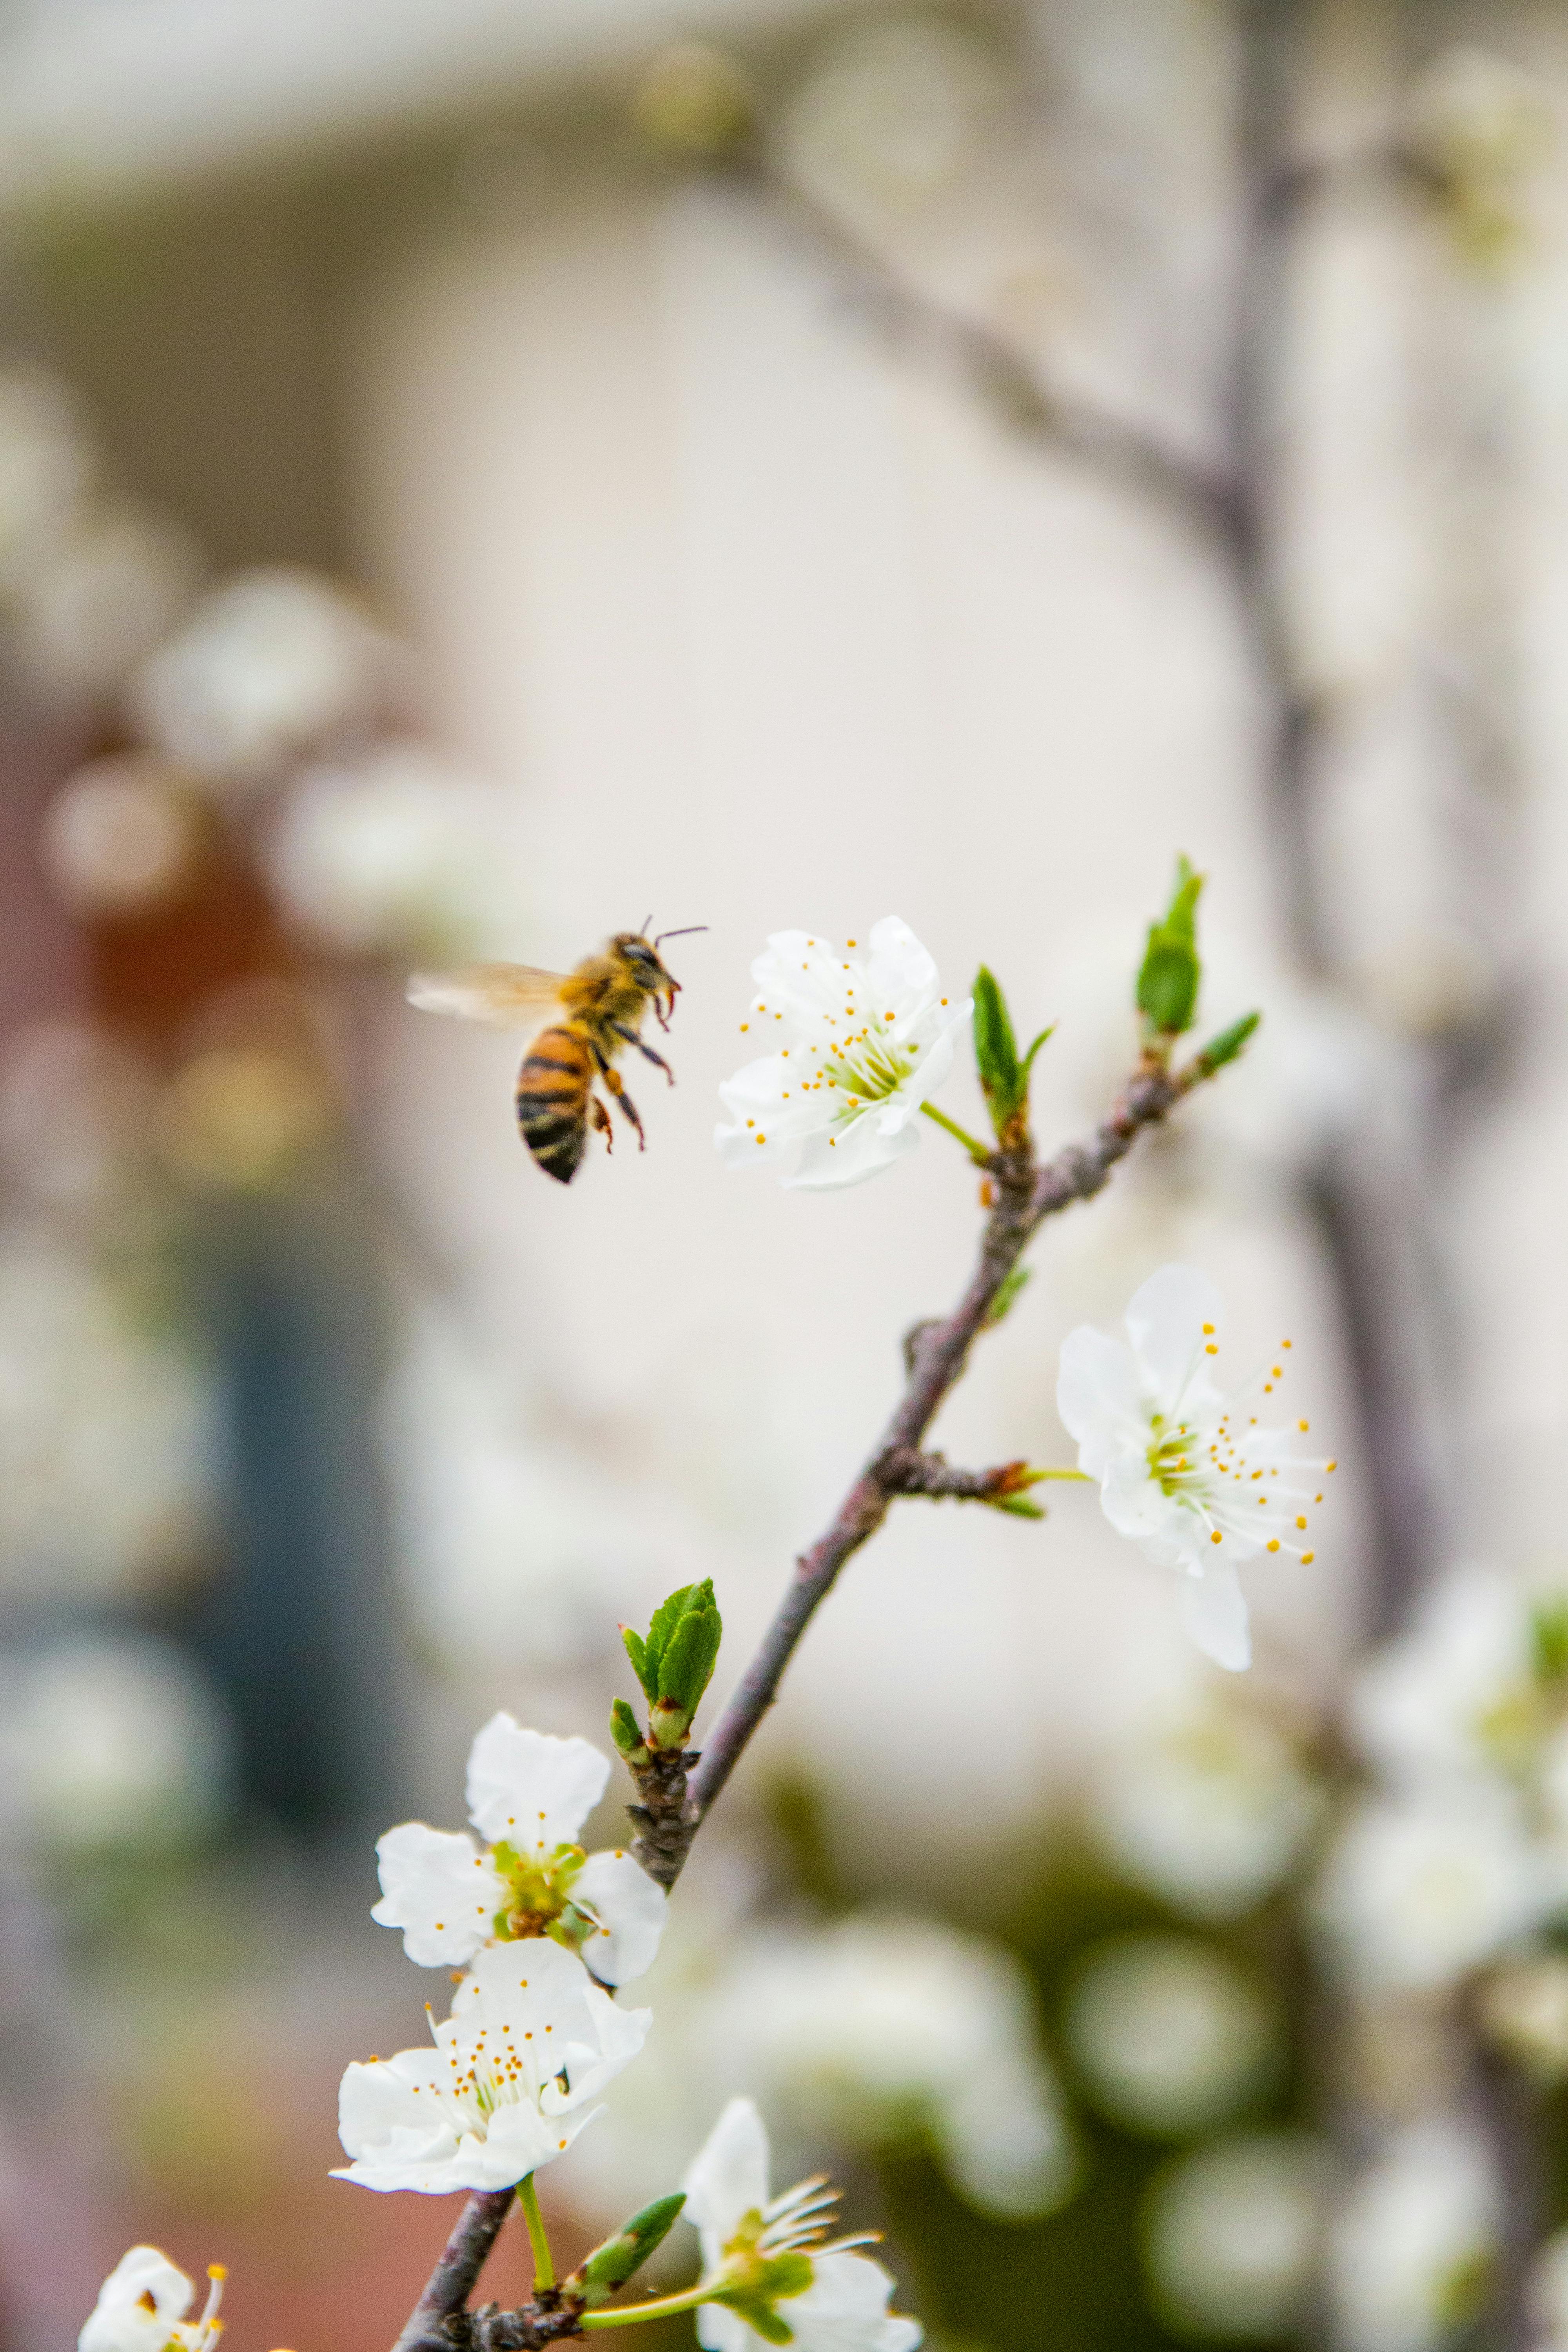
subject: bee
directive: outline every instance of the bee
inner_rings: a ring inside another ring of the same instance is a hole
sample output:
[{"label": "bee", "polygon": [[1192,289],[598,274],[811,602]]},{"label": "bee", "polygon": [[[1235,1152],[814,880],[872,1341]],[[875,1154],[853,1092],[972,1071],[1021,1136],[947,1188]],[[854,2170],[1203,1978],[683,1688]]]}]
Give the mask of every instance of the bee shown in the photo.
[{"label": "bee", "polygon": [[540,1168],[562,1183],[569,1183],[583,1160],[590,1128],[612,1142],[611,1114],[594,1088],[600,1079],[638,1136],[639,1150],[647,1148],[641,1119],[615,1064],[626,1046],[635,1047],[674,1085],[669,1065],[639,1034],[648,1005],[666,1031],[680,988],[658,954],[663,940],[707,929],[697,925],[648,939],[643,930],[619,933],[567,975],[509,962],[482,963],[445,973],[416,973],[407,983],[407,998],[415,1006],[510,1028],[542,1024],[522,1063],[515,1094],[521,1136]]}]

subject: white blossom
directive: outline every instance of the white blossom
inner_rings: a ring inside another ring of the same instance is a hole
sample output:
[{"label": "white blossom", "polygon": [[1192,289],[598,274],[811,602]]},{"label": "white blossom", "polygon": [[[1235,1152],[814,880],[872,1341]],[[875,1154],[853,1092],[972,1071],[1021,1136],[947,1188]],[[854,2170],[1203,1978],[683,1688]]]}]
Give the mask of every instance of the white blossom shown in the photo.
[{"label": "white blossom", "polygon": [[837,2200],[820,2175],[770,2199],[768,2139],[760,2115],[751,2099],[731,2099],[684,2179],[685,2216],[698,2227],[701,2240],[703,2284],[724,2290],[730,2301],[702,2304],[697,2311],[697,2333],[707,2352],[749,2352],[776,2338],[748,2323],[747,2305],[759,2316],[777,2313],[802,2352],[911,2352],[923,2334],[918,2322],[889,2310],[894,2283],[880,2264],[852,2249],[868,2242],[862,2237],[823,2242],[825,2219]]},{"label": "white blossom", "polygon": [[1476,2315],[1497,2242],[1500,2216],[1499,2188],[1484,2147],[1471,2130],[1457,2118],[1436,2117],[1405,2127],[1352,2186],[1330,2231],[1327,2277],[1338,2338],[1347,2352],[1428,2352],[1464,2333]]},{"label": "white blossom", "polygon": [[1106,1760],[1093,1790],[1091,1820],[1105,1850],[1119,1869],[1181,1910],[1201,1919],[1226,1920],[1245,1916],[1288,1876],[1321,1811],[1321,1795],[1292,1741],[1261,1713],[1210,1700],[1149,1725]]},{"label": "white blossom", "polygon": [[1194,2132],[1226,2120],[1259,2091],[1277,2071],[1279,2054],[1275,2021],[1255,1981],[1215,1947],[1194,1937],[1133,1933],[1109,1938],[1088,1950],[1079,1962],[1063,2020],[1068,2045],[1096,2106],[1124,2127],[1158,2134]]},{"label": "white blossom", "polygon": [[874,925],[866,948],[850,940],[844,950],[798,930],[775,933],[751,969],[759,992],[741,1029],[767,1050],[719,1088],[727,1117],[716,1129],[715,1143],[727,1167],[778,1163],[786,1187],[822,1189],[863,1181],[917,1147],[921,1107],[945,1077],[952,1060],[954,1033],[969,1020],[973,1001],[944,994],[932,958],[901,920],[890,916]]},{"label": "white blossom", "polygon": [[[1309,1424],[1264,1428],[1244,1402],[1245,1391],[1227,1398],[1211,1379],[1224,1306],[1209,1278],[1191,1268],[1171,1264],[1142,1284],[1126,1310],[1127,1344],[1086,1325],[1070,1333],[1060,1352],[1058,1411],[1079,1447],[1079,1467],[1100,1484],[1102,1506],[1113,1528],[1138,1541],[1150,1559],[1181,1572],[1183,1618],[1199,1649],[1226,1669],[1242,1670],[1251,1660],[1247,1608],[1236,1571],[1238,1562],[1284,1550],[1308,1562],[1315,1556],[1297,1540],[1307,1529],[1306,1504],[1321,1500],[1321,1478],[1335,1464],[1297,1455],[1292,1442]],[[1271,1360],[1261,1381],[1263,1397],[1275,1393],[1284,1374],[1283,1360]]]},{"label": "white blossom", "polygon": [[652,2019],[649,2011],[621,2011],[573,1956],[547,1939],[493,1946],[479,1953],[455,1995],[449,2018],[432,2026],[433,2046],[348,2066],[340,2089],[340,2139],[352,2162],[335,2175],[381,2191],[406,2189],[433,2194],[513,2186],[560,2155],[598,2110],[586,2105],[640,2050]]},{"label": "white blossom", "polygon": [[700,2030],[729,2054],[731,2079],[761,2081],[789,2123],[807,2140],[827,2134],[872,2148],[917,2134],[927,2141],[959,2193],[979,2210],[1015,2221],[1054,2210],[1070,2194],[1079,2178],[1077,2151],[1057,2084],[1040,2048],[1028,1980],[1005,1948],[931,1920],[866,1912],[816,1931],[772,1931],[739,1954],[729,1985],[703,2003]]},{"label": "white blossom", "polygon": [[1538,1924],[1552,1906],[1551,1880],[1517,1803],[1506,1790],[1476,1790],[1468,1793],[1447,1791],[1431,1799],[1372,1797],[1353,1811],[1329,1856],[1313,1901],[1318,1920],[1348,1972],[1371,1988],[1436,1989],[1452,1983]]},{"label": "white blossom", "polygon": [[307,571],[279,567],[242,572],[208,590],[177,630],[138,670],[131,687],[133,713],[153,748],[212,788],[242,792],[346,726],[372,715],[383,688],[390,654],[385,637],[331,583]]},{"label": "white blossom", "polygon": [[477,1734],[468,1757],[467,1792],[470,1820],[487,1842],[482,1853],[466,1833],[440,1832],[416,1821],[397,1825],[378,1840],[377,1855],[383,1897],[371,1913],[377,1923],[404,1929],[407,1957],[423,1966],[463,1965],[494,1937],[510,1940],[551,1937],[581,1957],[600,1979],[616,1985],[643,1973],[656,1955],[667,1909],[663,1890],[622,1850],[584,1854],[575,1835],[603,1794],[610,1769],[607,1758],[582,1738],[560,1738],[521,1727],[503,1710]]},{"label": "white blossom", "polygon": [[1361,1748],[1395,1786],[1426,1790],[1503,1777],[1522,1780],[1549,1764],[1549,1738],[1562,1713],[1563,1695],[1542,1672],[1536,1629],[1540,1612],[1561,1596],[1531,1595],[1515,1580],[1493,1570],[1466,1569],[1449,1576],[1425,1599],[1408,1633],[1378,1650],[1357,1675],[1350,1704],[1350,1727]]},{"label": "white blossom", "polygon": [[57,698],[99,696],[115,685],[166,635],[193,594],[202,566],[191,536],[166,516],[127,501],[90,508],[43,552],[17,583],[19,658],[40,688]]},{"label": "white blossom", "polygon": [[1532,2352],[1563,2352],[1568,2346],[1568,2229],[1559,2230],[1540,2247],[1531,2263],[1526,2283],[1525,2299]]},{"label": "white blossom", "polygon": [[150,2245],[132,2246],[103,2284],[94,2310],[79,2333],[79,2352],[213,2352],[223,2330],[218,2313],[226,2273],[220,2264],[209,2268],[209,2290],[203,2313],[195,2320],[185,2319],[195,2296],[193,2283],[160,2249]]},{"label": "white blossom", "polygon": [[221,1820],[233,1793],[232,1737],[219,1700],[193,1658],[167,1639],[146,1633],[105,1630],[72,1633],[37,1650],[0,1657],[0,1820],[35,1845],[61,1852],[100,1855],[113,1849],[167,1850],[197,1838]]},{"label": "white blossom", "polygon": [[267,844],[268,874],[289,919],[332,949],[350,954],[401,950],[455,955],[483,944],[515,908],[517,888],[495,796],[416,742],[394,740],[358,757],[312,768],[296,779],[281,806]]},{"label": "white blossom", "polygon": [[1310,2294],[1321,2230],[1326,2170],[1323,2150],[1305,2137],[1275,2131],[1231,2134],[1176,2158],[1156,2179],[1150,2200],[1145,2258],[1157,2307],[1183,2333],[1225,2341],[1274,2341],[1291,2334]]}]

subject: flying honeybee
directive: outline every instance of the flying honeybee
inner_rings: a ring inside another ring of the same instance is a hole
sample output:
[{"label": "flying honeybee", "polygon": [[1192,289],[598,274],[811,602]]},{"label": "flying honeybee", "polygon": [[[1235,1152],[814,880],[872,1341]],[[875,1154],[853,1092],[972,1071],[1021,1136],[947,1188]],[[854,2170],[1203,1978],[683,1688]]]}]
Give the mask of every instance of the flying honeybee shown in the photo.
[{"label": "flying honeybee", "polygon": [[615,1064],[625,1046],[634,1046],[674,1084],[670,1066],[639,1034],[648,1005],[666,1030],[680,987],[658,955],[663,940],[707,929],[697,925],[648,939],[644,930],[619,933],[567,975],[508,962],[479,964],[444,973],[413,975],[406,992],[415,1006],[507,1027],[542,1026],[521,1066],[516,1095],[517,1118],[523,1139],[540,1168],[563,1184],[571,1181],[584,1157],[590,1126],[611,1141],[611,1115],[593,1088],[600,1078],[647,1148],[641,1120]]}]

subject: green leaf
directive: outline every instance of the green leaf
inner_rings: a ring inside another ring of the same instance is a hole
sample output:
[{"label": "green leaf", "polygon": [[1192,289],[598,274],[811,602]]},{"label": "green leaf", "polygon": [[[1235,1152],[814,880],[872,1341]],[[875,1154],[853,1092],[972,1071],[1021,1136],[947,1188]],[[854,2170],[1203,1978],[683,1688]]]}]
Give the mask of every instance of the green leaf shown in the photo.
[{"label": "green leaf", "polygon": [[1201,1076],[1209,1076],[1239,1055],[1260,1024],[1262,1013],[1254,1011],[1237,1021],[1209,1042],[1195,1057]]},{"label": "green leaf", "polygon": [[985,1316],[983,1328],[994,1328],[1004,1320],[1032,1277],[1031,1269],[1020,1264],[1014,1266],[1004,1279]]},{"label": "green leaf", "polygon": [[660,2244],[685,2204],[684,2193],[672,2193],[650,2202],[623,2224],[619,2231],[595,2250],[563,2284],[564,2297],[591,2308],[602,2304],[626,2284]]},{"label": "green leaf", "polygon": [[1045,1518],[1047,1515],[1044,1507],[1028,1500],[1026,1496],[1014,1495],[990,1499],[987,1507],[1008,1515],[1037,1520]]},{"label": "green leaf", "polygon": [[[674,1706],[689,1718],[694,1716],[713,1673],[721,1640],[721,1621],[716,1605],[691,1608],[679,1622],[660,1660],[658,1702],[660,1707]],[[706,1588],[711,1603],[711,1586]]]},{"label": "green leaf", "polygon": [[988,968],[981,966],[973,986],[973,1031],[979,1078],[998,1135],[1018,1109],[1022,1089],[1016,1040],[1004,994]]},{"label": "green leaf", "polygon": [[1023,1091],[1026,1094],[1033,1064],[1039,1050],[1054,1034],[1056,1024],[1052,1024],[1041,1031],[1030,1045],[1021,1066]]},{"label": "green leaf", "polygon": [[657,1697],[659,1669],[666,1648],[686,1610],[694,1588],[689,1585],[671,1592],[654,1613],[646,1644],[647,1671],[650,1680],[646,1685],[650,1698]]},{"label": "green leaf", "polygon": [[1176,885],[1166,914],[1150,927],[1144,957],[1137,982],[1136,1001],[1152,1034],[1172,1038],[1192,1026],[1202,973],[1196,942],[1196,907],[1204,881],[1184,856],[1178,859]]},{"label": "green leaf", "polygon": [[651,1702],[657,1696],[657,1674],[649,1660],[647,1646],[640,1636],[628,1627],[620,1628],[626,1652],[645,1694]]},{"label": "green leaf", "polygon": [[612,1739],[618,1751],[628,1762],[646,1756],[646,1739],[643,1730],[628,1703],[617,1697],[613,1703],[610,1717],[610,1728]]}]

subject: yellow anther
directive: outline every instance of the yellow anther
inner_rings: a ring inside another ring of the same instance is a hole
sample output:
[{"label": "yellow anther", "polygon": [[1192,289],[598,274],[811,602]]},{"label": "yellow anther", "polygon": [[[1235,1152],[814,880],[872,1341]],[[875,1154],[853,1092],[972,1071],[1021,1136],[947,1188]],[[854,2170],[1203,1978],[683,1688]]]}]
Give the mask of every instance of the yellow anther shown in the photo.
[{"label": "yellow anther", "polygon": [[1216,1327],[1212,1323],[1206,1322],[1201,1327],[1205,1337],[1213,1336]]},{"label": "yellow anther", "polygon": [[1311,1564],[1315,1558],[1315,1551],[1308,1550],[1301,1553],[1302,1565]]},{"label": "yellow anther", "polygon": [[1299,1515],[1294,1522],[1299,1531],[1304,1531],[1308,1524],[1305,1515]]},{"label": "yellow anther", "polygon": [[1216,1529],[1211,1532],[1210,1541],[1216,1546],[1222,1541],[1222,1535],[1220,1530]]},{"label": "yellow anther", "polygon": [[1278,1538],[1268,1540],[1266,1548],[1270,1553],[1277,1552],[1281,1548]]}]

